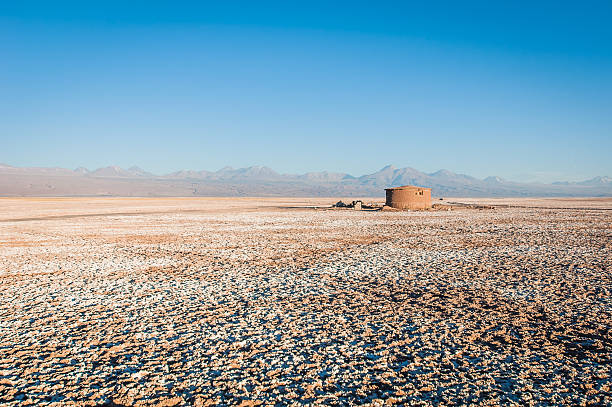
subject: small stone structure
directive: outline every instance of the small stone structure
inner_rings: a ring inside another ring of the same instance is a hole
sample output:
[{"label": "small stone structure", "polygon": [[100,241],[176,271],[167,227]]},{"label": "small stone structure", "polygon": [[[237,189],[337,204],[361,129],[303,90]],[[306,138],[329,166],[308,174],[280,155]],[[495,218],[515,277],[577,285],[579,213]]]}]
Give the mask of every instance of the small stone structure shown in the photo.
[{"label": "small stone structure", "polygon": [[381,210],[381,205],[374,203],[365,203],[361,200],[357,200],[350,203],[344,203],[343,201],[339,201],[331,206],[335,208],[350,209],[357,210],[359,211],[364,210],[372,211],[370,210]]},{"label": "small stone structure", "polygon": [[431,188],[427,188],[408,185],[394,188],[385,189],[386,193],[386,205],[393,208],[400,209],[421,210],[431,208]]},{"label": "small stone structure", "polygon": [[332,205],[332,207],[339,208],[348,208],[357,210],[361,210],[362,208],[363,203],[360,199],[356,201],[352,201],[351,203],[347,204],[342,201],[338,201],[336,204]]}]

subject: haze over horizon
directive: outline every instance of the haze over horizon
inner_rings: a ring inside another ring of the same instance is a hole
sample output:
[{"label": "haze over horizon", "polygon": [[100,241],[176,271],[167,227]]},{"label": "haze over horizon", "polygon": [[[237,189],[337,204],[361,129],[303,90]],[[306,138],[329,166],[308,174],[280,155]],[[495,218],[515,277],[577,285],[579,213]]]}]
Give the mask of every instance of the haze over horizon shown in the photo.
[{"label": "haze over horizon", "polygon": [[204,4],[154,2],[124,4],[112,1],[98,4],[27,2],[0,5],[0,36],[11,39],[0,44],[3,63],[0,67],[0,162],[10,165],[93,169],[113,165],[129,168],[135,165],[159,175],[181,170],[215,170],[228,165],[237,168],[261,164],[284,174],[326,170],[357,175],[372,173],[389,163],[430,173],[443,168],[481,178],[493,175],[519,182],[579,181],[612,174],[612,29],[612,4],[603,1],[572,5],[552,3],[493,5],[482,2],[428,6],[390,2],[374,7],[363,2],[337,3],[311,2],[298,6],[280,2]]},{"label": "haze over horizon", "polygon": [[[469,174],[455,172],[443,167],[433,171],[424,171],[408,166],[399,166],[392,164],[387,164],[370,173],[351,173],[344,171],[330,171],[323,169],[316,171],[307,171],[302,173],[294,172],[282,172],[265,165],[253,165],[237,167],[229,166],[214,169],[198,168],[183,168],[168,172],[154,172],[136,165],[126,166],[111,165],[100,167],[93,167],[81,166],[74,168],[70,168],[58,166],[46,167],[37,166],[25,167],[15,166],[0,162],[0,170],[17,170],[23,173],[28,173],[27,170],[40,170],[44,172],[55,170],[66,171],[82,175],[107,176],[149,177],[147,178],[178,176],[188,178],[196,174],[206,175],[230,173],[249,174],[283,176],[327,175],[343,175],[355,178],[363,177],[387,171],[412,171],[425,175],[447,175],[485,180],[496,179],[500,181],[513,182],[517,181],[504,178],[494,174],[490,174],[485,177],[474,177]],[[572,180],[558,180],[554,182],[542,182],[534,181],[531,183],[540,184],[574,183],[578,181],[590,181],[601,179],[607,185],[612,177],[602,174],[588,179]]]}]

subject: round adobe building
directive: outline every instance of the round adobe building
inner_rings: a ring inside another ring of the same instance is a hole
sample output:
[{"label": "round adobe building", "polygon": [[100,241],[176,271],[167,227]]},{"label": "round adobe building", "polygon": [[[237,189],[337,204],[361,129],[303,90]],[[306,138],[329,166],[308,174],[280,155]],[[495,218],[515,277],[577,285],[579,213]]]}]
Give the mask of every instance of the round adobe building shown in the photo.
[{"label": "round adobe building", "polygon": [[431,188],[427,188],[408,185],[398,187],[385,189],[386,193],[386,205],[398,209],[420,210],[424,209],[431,208]]}]

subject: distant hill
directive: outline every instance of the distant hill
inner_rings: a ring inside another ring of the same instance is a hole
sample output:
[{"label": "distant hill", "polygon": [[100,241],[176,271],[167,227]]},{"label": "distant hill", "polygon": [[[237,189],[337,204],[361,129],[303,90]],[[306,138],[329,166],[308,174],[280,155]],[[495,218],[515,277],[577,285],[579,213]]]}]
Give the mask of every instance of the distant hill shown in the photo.
[{"label": "distant hill", "polygon": [[543,196],[612,196],[612,177],[600,176],[580,182],[560,182],[549,184],[511,182],[496,176],[481,179],[443,169],[432,173],[425,173],[412,168],[396,168],[389,165],[374,173],[360,176],[325,171],[302,174],[281,174],[265,166],[255,166],[237,169],[228,167],[213,172],[184,170],[165,175],[156,175],[137,167],[126,169],[116,166],[105,167],[91,171],[82,167],[73,170],[61,168],[19,167],[0,164],[0,195],[5,196],[348,196],[384,196],[384,188],[405,185],[431,187],[433,196],[494,197]]}]

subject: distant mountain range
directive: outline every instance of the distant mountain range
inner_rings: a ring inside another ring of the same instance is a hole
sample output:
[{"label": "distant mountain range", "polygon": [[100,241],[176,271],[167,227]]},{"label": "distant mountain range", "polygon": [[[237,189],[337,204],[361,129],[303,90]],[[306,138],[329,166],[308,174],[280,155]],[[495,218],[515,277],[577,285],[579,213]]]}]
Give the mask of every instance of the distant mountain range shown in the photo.
[{"label": "distant mountain range", "polygon": [[339,197],[362,196],[384,196],[384,188],[403,185],[414,185],[432,188],[432,194],[437,197],[461,196],[466,197],[567,196],[612,196],[612,178],[601,176],[580,182],[558,182],[551,184],[510,182],[495,176],[480,179],[442,169],[433,173],[424,173],[412,168],[396,168],[389,165],[374,173],[356,177],[345,173],[325,172],[312,172],[304,174],[281,174],[267,167],[257,166],[237,169],[226,167],[214,172],[184,170],[165,175],[156,175],[137,167],[125,169],[115,166],[101,168],[91,171],[82,167],[73,170],[62,168],[16,167],[0,164],[0,195],[5,196],[322,196]]}]

